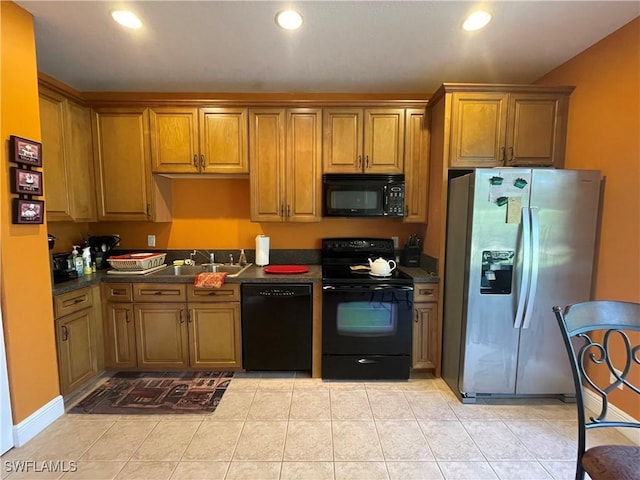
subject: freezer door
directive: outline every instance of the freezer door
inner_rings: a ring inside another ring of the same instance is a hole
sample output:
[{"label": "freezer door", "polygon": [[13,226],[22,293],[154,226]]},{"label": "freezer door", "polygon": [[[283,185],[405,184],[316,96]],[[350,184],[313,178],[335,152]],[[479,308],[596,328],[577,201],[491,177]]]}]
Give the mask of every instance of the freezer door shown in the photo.
[{"label": "freezer door", "polygon": [[538,251],[538,276],[530,281],[537,284],[535,298],[529,298],[527,307],[530,311],[530,316],[522,324],[517,374],[516,394],[561,394],[574,395],[574,388],[565,349],[552,309],[554,305],[564,305],[590,300],[601,181],[600,172],[571,170],[533,169],[529,204],[534,217],[531,228],[538,229],[539,244],[533,248]]},{"label": "freezer door", "polygon": [[[468,254],[466,268],[468,275],[465,295],[466,309],[463,324],[463,347],[459,385],[460,391],[470,394],[511,394],[515,393],[520,328],[516,315],[522,275],[522,207],[529,204],[529,188],[512,188],[517,179],[526,179],[527,186],[531,177],[531,169],[477,169],[470,194],[472,205],[470,209],[471,221],[467,242]],[[501,192],[507,192],[517,201],[504,203]]]}]

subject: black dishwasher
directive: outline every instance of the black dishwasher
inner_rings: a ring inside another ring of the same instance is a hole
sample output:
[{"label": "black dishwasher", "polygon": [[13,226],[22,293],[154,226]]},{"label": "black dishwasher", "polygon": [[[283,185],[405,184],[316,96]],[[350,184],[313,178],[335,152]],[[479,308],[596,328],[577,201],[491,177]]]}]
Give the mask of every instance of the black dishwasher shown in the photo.
[{"label": "black dishwasher", "polygon": [[248,283],[242,285],[242,318],[243,368],[247,370],[278,371],[311,370],[312,362],[312,305],[311,284],[296,284]]}]

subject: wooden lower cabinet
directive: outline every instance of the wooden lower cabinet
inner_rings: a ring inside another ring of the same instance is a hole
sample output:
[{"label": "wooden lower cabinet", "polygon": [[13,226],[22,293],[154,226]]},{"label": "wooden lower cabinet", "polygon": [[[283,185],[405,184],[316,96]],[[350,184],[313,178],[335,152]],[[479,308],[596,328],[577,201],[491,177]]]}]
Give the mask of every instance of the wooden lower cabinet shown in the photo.
[{"label": "wooden lower cabinet", "polygon": [[186,320],[186,304],[156,303],[152,304],[134,304],[134,310],[138,367],[143,368],[186,368],[188,364]]},{"label": "wooden lower cabinet", "polygon": [[90,308],[70,315],[56,321],[56,331],[61,393],[65,395],[71,392],[94,376],[97,371],[97,361],[94,348],[92,346],[92,317],[93,313]]},{"label": "wooden lower cabinet", "polygon": [[241,368],[241,357],[240,307],[239,303],[197,303],[189,304],[188,336],[189,340],[189,363],[191,367],[197,368],[201,367],[214,369],[234,367]]},{"label": "wooden lower cabinet", "polygon": [[440,338],[438,324],[438,284],[417,284],[414,287],[413,330],[412,368],[416,370],[432,370],[436,373],[439,369],[440,346]]},{"label": "wooden lower cabinet", "polygon": [[67,293],[54,297],[55,323],[55,331],[59,374],[60,390],[63,395],[69,394],[96,376],[101,365],[102,352],[101,335],[97,330],[99,315],[95,308],[99,303],[94,302],[94,292],[90,286],[76,291]]},{"label": "wooden lower cabinet", "polygon": [[105,308],[105,362],[107,367],[112,368],[133,368],[137,367],[137,358],[133,307],[131,304],[119,303],[108,303]]},{"label": "wooden lower cabinet", "polygon": [[108,368],[151,370],[215,369],[220,368],[240,369],[242,365],[240,315],[240,284],[229,284],[217,289],[195,289],[192,285],[168,284],[134,284],[112,283],[102,285],[103,297],[106,301],[104,309],[105,326],[106,364]]}]

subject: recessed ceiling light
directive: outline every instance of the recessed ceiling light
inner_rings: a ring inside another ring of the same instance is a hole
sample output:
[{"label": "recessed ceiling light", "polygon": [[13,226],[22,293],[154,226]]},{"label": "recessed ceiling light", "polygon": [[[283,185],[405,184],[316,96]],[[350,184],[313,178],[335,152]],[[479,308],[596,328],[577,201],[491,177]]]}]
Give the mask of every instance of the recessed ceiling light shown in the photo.
[{"label": "recessed ceiling light", "polygon": [[492,18],[491,14],[485,11],[480,10],[473,13],[467,17],[463,24],[463,29],[467,31],[474,31],[482,28],[488,24]]},{"label": "recessed ceiling light", "polygon": [[132,12],[125,10],[115,10],[111,12],[111,15],[116,22],[128,28],[135,29],[141,28],[142,24],[141,20]]},{"label": "recessed ceiling light", "polygon": [[291,30],[296,30],[302,25],[303,21],[301,14],[296,11],[292,10],[287,10],[279,12],[276,16],[275,19],[277,25],[284,29]]}]

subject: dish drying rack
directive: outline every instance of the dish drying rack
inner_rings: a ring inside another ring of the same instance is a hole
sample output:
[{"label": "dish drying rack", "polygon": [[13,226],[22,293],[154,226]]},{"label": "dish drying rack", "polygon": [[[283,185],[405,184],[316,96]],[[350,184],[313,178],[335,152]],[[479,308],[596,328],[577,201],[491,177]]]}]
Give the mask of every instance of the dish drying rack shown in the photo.
[{"label": "dish drying rack", "polygon": [[129,254],[108,257],[107,262],[115,269],[124,272],[131,272],[144,271],[165,265],[164,264],[166,253],[157,254],[151,253],[135,253]]}]

